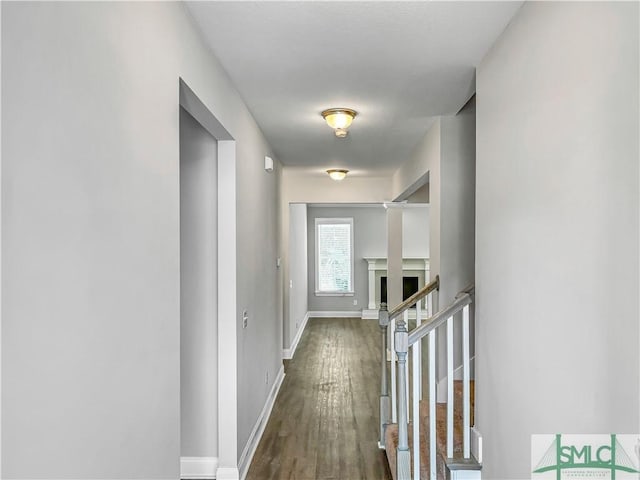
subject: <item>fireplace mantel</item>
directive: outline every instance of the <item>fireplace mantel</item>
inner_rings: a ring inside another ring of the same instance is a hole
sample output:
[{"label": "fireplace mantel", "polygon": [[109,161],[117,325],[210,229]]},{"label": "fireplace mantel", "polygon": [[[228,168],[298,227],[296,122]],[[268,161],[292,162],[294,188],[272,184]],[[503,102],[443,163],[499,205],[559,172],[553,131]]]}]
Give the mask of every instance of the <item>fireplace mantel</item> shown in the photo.
[{"label": "fireplace mantel", "polygon": [[[387,258],[379,257],[365,257],[364,259],[368,264],[368,309],[363,309],[362,318],[374,319],[378,319],[378,306],[376,296],[376,276],[377,272],[382,272],[386,273],[387,269]],[[403,272],[419,271],[424,272],[425,283],[429,281],[429,258],[402,258],[402,266]]]}]

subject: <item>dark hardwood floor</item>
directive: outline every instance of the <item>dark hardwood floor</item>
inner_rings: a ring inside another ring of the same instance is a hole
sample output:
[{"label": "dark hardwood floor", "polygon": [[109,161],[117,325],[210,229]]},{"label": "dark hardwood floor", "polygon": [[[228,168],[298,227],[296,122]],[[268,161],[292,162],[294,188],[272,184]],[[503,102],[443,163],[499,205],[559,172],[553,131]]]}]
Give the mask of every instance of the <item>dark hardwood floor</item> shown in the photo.
[{"label": "dark hardwood floor", "polygon": [[391,479],[384,451],[377,448],[379,396],[379,329],[376,321],[356,319],[327,319],[309,319],[293,360],[287,364],[286,375],[265,430],[247,474],[247,480],[289,479],[308,480],[315,479],[370,480]]}]

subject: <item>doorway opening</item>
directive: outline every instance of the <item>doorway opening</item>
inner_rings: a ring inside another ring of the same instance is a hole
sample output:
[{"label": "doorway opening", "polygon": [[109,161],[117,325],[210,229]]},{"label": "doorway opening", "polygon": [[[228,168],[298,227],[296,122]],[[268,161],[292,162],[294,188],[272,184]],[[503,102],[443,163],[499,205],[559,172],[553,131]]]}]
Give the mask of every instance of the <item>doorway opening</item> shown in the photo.
[{"label": "doorway opening", "polygon": [[181,425],[181,457],[217,457],[217,404],[218,400],[217,379],[217,212],[217,140],[193,117],[184,108],[180,108],[180,278],[181,285],[180,322]]},{"label": "doorway opening", "polygon": [[181,441],[180,478],[212,478],[237,475],[237,438],[238,418],[237,413],[236,252],[236,145],[232,136],[181,78],[179,82],[180,172],[180,215],[181,343],[180,348],[181,400],[180,419]]}]

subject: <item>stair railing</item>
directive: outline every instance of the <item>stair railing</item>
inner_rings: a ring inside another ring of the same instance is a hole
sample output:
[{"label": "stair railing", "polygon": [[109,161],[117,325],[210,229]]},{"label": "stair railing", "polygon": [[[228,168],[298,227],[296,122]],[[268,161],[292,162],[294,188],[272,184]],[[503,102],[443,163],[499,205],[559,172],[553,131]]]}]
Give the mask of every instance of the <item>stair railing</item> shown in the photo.
[{"label": "stair railing", "polygon": [[[391,353],[390,384],[391,388],[389,388],[389,376],[387,372],[387,345],[391,352],[395,352],[396,318],[405,313],[404,317],[397,326],[399,327],[408,321],[408,310],[411,306],[416,305],[417,311],[417,325],[420,325],[422,316],[421,309],[421,299],[425,300],[426,311],[431,312],[432,299],[428,295],[439,289],[439,275],[436,278],[406,300],[389,312],[386,303],[382,303],[379,312],[379,325],[381,332],[381,374],[379,447],[385,449],[385,433],[386,425],[398,422],[397,415],[398,411],[397,404],[396,360],[400,358],[395,354]],[[402,369],[404,373],[403,392],[405,392],[403,399],[404,403],[408,403],[408,384],[406,383],[408,367],[405,354]],[[419,382],[422,375],[414,375],[414,384],[417,376]]]},{"label": "stair railing", "polygon": [[[451,304],[440,310],[408,333],[404,320],[399,322],[394,335],[394,345],[398,363],[397,367],[398,387],[398,436],[396,480],[411,480],[411,452],[408,445],[408,404],[406,400],[406,359],[410,348],[412,348],[413,388],[412,416],[413,420],[413,480],[420,480],[419,415],[419,384],[415,377],[420,376],[421,365],[420,342],[424,337],[428,338],[428,357],[429,370],[428,374],[429,446],[429,480],[436,480],[436,453],[437,448],[436,429],[436,328],[446,324],[447,364],[447,419],[446,423],[447,443],[446,454],[449,459],[454,457],[454,393],[453,324],[455,315],[462,311],[463,411],[462,427],[463,437],[463,459],[470,459],[470,421],[471,417],[470,394],[469,310],[473,301],[474,287],[470,286],[460,292]],[[399,315],[412,306],[408,299],[389,313],[390,320]]]}]

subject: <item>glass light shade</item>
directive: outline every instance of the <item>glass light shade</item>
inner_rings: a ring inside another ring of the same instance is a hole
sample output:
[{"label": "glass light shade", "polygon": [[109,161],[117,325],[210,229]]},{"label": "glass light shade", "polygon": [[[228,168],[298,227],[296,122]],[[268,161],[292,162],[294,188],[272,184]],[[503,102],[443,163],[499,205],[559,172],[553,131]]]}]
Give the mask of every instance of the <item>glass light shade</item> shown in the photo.
[{"label": "glass light shade", "polygon": [[345,108],[332,108],[322,112],[322,116],[330,127],[334,129],[347,129],[351,124],[354,117],[358,114],[353,110]]},{"label": "glass light shade", "polygon": [[329,115],[325,118],[327,123],[331,128],[338,129],[346,129],[351,125],[353,118],[345,113],[335,113]]},{"label": "glass light shade", "polygon": [[343,180],[346,176],[348,172],[348,170],[342,169],[331,169],[326,171],[329,175],[331,179],[338,181]]},{"label": "glass light shade", "polygon": [[346,129],[342,128],[338,128],[336,129],[335,130],[335,135],[340,138],[343,138],[347,136],[348,132]]}]

